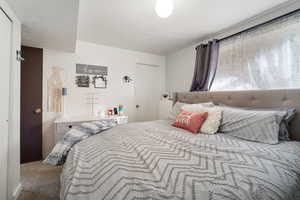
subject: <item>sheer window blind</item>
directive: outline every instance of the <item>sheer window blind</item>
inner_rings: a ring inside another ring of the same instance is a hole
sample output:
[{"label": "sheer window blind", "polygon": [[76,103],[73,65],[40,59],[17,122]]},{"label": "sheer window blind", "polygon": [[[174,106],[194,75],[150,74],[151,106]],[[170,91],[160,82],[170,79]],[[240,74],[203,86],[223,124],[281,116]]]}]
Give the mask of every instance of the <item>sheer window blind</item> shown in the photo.
[{"label": "sheer window blind", "polygon": [[247,31],[231,38],[225,40],[220,43],[218,66],[216,76],[211,89],[215,91],[232,90],[254,90],[277,89],[300,88],[300,12],[298,12],[277,20],[276,21],[259,27],[254,30]]}]

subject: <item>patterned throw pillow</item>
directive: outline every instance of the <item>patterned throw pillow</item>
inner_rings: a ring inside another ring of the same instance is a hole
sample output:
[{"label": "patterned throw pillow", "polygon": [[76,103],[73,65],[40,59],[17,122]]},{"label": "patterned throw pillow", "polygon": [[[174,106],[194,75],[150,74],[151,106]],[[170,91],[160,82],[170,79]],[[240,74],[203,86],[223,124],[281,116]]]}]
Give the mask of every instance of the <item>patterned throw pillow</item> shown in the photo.
[{"label": "patterned throw pillow", "polygon": [[222,110],[220,107],[214,106],[215,105],[208,107],[207,105],[209,104],[192,104],[188,105],[189,104],[182,106],[182,109],[191,112],[208,112],[208,116],[207,118],[201,127],[201,129],[199,130],[201,133],[210,134],[216,134],[219,128],[221,122],[222,116]]},{"label": "patterned throw pillow", "polygon": [[197,132],[198,134],[199,130],[206,119],[208,117],[208,113],[206,112],[201,113],[197,112],[190,112],[182,110],[178,116],[177,114],[176,121],[171,125],[175,127],[184,129],[196,134]]},{"label": "patterned throw pillow", "polygon": [[[187,105],[194,106],[200,105],[204,107],[215,107],[214,103],[212,102],[208,102],[196,104],[190,104],[178,102],[176,102],[173,107],[171,112],[170,113],[168,118],[172,120],[176,120],[177,115],[183,110],[185,110],[184,107],[185,106]],[[199,111],[194,111],[197,112]]]}]

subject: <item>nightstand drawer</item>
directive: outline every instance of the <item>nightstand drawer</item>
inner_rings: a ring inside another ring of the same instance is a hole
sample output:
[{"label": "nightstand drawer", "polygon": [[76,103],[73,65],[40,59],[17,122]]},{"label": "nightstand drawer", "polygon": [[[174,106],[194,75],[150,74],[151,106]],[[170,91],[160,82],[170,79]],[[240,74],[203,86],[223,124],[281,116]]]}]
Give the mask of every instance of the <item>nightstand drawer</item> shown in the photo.
[{"label": "nightstand drawer", "polygon": [[117,118],[117,123],[121,125],[122,124],[127,124],[128,122],[128,117],[124,116],[121,116]]}]

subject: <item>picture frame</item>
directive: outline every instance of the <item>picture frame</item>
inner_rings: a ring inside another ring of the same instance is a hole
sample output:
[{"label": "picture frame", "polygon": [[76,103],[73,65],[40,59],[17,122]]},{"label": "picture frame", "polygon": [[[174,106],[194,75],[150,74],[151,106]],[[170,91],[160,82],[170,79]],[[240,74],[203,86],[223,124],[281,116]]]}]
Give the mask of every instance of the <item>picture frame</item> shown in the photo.
[{"label": "picture frame", "polygon": [[76,84],[78,87],[82,87],[89,88],[90,84],[90,77],[87,75],[78,75],[80,76],[76,76]]},{"label": "picture frame", "polygon": [[93,80],[92,82],[94,86],[94,88],[98,88],[103,89],[107,88],[107,80],[106,76],[101,75],[97,76],[97,75],[92,78]]}]

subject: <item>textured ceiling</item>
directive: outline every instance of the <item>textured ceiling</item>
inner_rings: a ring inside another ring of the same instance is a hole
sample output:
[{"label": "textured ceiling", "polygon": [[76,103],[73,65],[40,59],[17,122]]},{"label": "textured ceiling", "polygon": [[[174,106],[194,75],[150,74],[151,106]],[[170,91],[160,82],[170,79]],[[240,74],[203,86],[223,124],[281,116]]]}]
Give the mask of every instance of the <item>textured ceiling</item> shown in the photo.
[{"label": "textured ceiling", "polygon": [[79,0],[6,0],[21,21],[22,25],[22,44],[25,45],[36,47],[55,49],[66,51],[74,51],[76,46],[78,18]]},{"label": "textured ceiling", "polygon": [[36,0],[6,0],[15,12],[22,22],[22,43],[25,45],[69,51],[74,51],[77,39],[90,42],[156,54],[165,55],[194,43],[198,41],[205,36],[219,31],[229,27],[254,16],[262,12],[287,1],[285,0],[173,0],[175,5],[173,14],[169,18],[165,19],[159,18],[155,12],[155,4],[156,0],[79,0]]},{"label": "textured ceiling", "polygon": [[197,41],[204,36],[216,32],[245,20],[286,1],[287,0],[189,0],[174,0],[175,7],[172,15],[166,19],[159,18],[155,12],[155,0],[80,0],[78,38],[81,40],[123,48],[165,55],[170,52],[177,50]]}]

